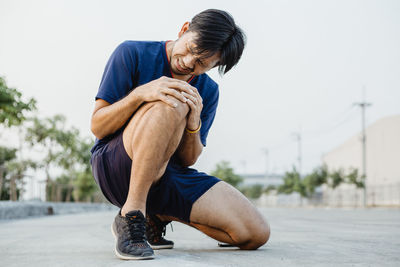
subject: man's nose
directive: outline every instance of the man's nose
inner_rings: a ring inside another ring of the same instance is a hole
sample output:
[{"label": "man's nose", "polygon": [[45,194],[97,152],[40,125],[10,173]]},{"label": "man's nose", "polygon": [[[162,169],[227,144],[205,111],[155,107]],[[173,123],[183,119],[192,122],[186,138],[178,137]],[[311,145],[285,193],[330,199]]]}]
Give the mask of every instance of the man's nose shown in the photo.
[{"label": "man's nose", "polygon": [[185,66],[185,67],[193,70],[195,62],[195,58],[191,55],[187,55],[183,58],[183,62]]}]

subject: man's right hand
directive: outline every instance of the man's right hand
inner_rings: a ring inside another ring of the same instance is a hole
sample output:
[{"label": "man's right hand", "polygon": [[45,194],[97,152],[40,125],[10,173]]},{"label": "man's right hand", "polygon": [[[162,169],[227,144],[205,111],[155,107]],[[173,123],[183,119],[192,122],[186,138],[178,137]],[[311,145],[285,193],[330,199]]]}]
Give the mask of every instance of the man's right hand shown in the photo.
[{"label": "man's right hand", "polygon": [[193,95],[196,89],[187,82],[176,79],[163,76],[157,79],[136,88],[131,92],[134,94],[140,99],[145,102],[162,101],[172,107],[177,107],[178,103],[177,100],[186,103],[187,99],[182,93],[183,92]]}]

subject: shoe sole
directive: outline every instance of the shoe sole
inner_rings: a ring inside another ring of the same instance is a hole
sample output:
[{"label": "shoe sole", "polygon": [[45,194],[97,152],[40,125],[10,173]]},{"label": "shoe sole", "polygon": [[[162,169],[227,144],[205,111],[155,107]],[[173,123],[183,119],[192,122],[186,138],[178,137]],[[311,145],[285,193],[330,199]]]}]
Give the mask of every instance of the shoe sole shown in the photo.
[{"label": "shoe sole", "polygon": [[154,250],[167,249],[171,249],[175,246],[173,245],[154,245],[154,246],[150,244],[150,247]]},{"label": "shoe sole", "polygon": [[[153,259],[154,257],[154,255],[148,256],[134,256],[120,252],[117,247],[117,245],[116,243],[115,249],[115,253],[118,258],[125,260],[140,260]],[[114,221],[111,225],[111,231],[117,243],[117,236],[115,232],[114,225]]]},{"label": "shoe sole", "polygon": [[218,246],[221,247],[236,247],[238,246],[226,243],[218,243]]}]

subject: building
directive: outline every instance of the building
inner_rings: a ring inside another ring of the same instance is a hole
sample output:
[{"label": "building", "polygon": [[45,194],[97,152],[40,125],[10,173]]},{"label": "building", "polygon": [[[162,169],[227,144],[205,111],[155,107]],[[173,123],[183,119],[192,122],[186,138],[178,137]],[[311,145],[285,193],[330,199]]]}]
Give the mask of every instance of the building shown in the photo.
[{"label": "building", "polygon": [[[367,204],[370,206],[396,206],[400,205],[400,115],[396,115],[383,118],[366,128],[366,184]],[[341,145],[323,156],[323,162],[327,165],[329,170],[336,170],[341,168],[345,170],[352,168],[357,168],[362,174],[362,150],[361,133],[346,141]],[[333,190],[325,186],[323,189],[324,199],[327,205],[336,203],[340,206],[357,206],[363,204],[363,189],[357,189],[352,185],[348,185],[344,184]]]}]

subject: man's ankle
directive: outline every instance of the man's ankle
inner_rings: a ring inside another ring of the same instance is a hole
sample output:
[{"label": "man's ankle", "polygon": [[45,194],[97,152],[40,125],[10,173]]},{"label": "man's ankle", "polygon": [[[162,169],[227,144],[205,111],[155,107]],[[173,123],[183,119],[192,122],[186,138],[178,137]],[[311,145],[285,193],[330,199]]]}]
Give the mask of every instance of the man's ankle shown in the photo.
[{"label": "man's ankle", "polygon": [[122,207],[122,209],[120,211],[121,216],[124,217],[125,217],[125,215],[131,211],[140,210],[145,217],[145,210],[138,208],[134,208],[126,207],[128,208]]}]

